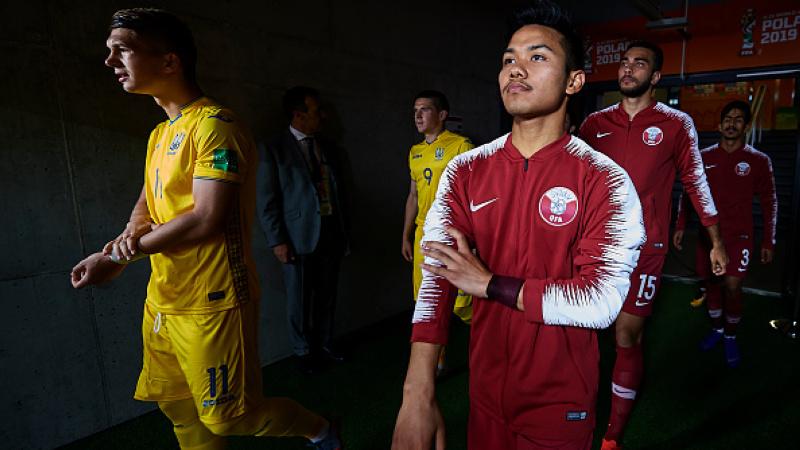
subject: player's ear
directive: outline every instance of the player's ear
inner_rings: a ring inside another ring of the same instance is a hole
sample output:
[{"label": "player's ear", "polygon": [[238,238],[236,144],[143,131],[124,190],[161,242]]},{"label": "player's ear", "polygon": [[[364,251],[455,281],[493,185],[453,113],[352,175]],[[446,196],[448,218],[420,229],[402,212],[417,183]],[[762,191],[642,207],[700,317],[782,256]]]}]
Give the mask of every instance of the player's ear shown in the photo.
[{"label": "player's ear", "polygon": [[567,85],[565,91],[567,95],[572,95],[578,93],[582,88],[585,83],[585,72],[582,70],[574,70],[569,72],[567,81]]},{"label": "player's ear", "polygon": [[165,53],[163,60],[163,69],[167,74],[171,74],[179,72],[182,68],[181,62],[179,57],[174,53]]},{"label": "player's ear", "polygon": [[438,112],[438,116],[441,122],[447,121],[446,120],[449,115],[449,112],[446,110],[442,110]]},{"label": "player's ear", "polygon": [[650,82],[651,80],[651,85],[655,86],[660,81],[661,77],[661,72],[659,71],[654,71],[651,76]]}]

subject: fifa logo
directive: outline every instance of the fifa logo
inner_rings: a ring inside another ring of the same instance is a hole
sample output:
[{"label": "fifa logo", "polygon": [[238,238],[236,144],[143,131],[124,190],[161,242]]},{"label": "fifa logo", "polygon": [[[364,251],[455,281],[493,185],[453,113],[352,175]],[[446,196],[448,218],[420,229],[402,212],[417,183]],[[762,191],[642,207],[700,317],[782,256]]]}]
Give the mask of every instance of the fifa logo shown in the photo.
[{"label": "fifa logo", "polygon": [[753,48],[754,48],[753,32],[756,20],[755,14],[753,8],[748,8],[740,19],[742,35],[742,46],[740,52],[740,56],[750,56],[754,54]]}]

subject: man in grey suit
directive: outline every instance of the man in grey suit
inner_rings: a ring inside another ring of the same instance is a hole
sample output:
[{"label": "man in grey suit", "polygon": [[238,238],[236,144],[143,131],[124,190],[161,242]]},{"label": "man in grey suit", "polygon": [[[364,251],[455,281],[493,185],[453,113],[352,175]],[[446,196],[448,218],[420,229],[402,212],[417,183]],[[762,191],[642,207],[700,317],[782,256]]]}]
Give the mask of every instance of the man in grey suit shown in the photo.
[{"label": "man in grey suit", "polygon": [[331,347],[339,266],[347,246],[345,221],[346,217],[339,191],[340,181],[336,146],[317,135],[322,119],[318,92],[311,88],[299,86],[287,90],[283,100],[284,111],[290,122],[289,127],[266,145],[259,148],[261,154],[258,172],[257,213],[268,244],[283,267],[288,304],[289,333],[294,352],[299,358],[299,366],[302,372],[314,373],[323,359],[342,361],[342,356]]}]

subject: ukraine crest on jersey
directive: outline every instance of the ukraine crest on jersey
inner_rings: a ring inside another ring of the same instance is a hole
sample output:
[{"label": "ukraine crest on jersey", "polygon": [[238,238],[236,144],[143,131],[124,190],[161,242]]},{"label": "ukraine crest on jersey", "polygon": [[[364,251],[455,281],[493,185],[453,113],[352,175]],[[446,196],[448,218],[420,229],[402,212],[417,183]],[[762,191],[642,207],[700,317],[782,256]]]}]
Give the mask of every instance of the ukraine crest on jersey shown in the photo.
[{"label": "ukraine crest on jersey", "polygon": [[416,182],[418,205],[418,212],[415,223],[420,226],[424,224],[427,213],[434,200],[440,177],[450,160],[457,155],[475,147],[468,138],[449,131],[445,129],[430,145],[424,140],[411,148],[409,155],[409,165],[411,178]]},{"label": "ukraine crest on jersey", "polygon": [[159,124],[152,132],[148,144],[145,178],[145,188],[148,209],[153,222],[163,224],[194,208],[193,183],[199,179],[238,184],[237,207],[232,207],[225,230],[207,241],[150,256],[152,273],[148,287],[147,302],[159,312],[173,314],[213,312],[232,308],[257,293],[257,283],[250,248],[250,226],[254,212],[255,196],[255,170],[256,154],[255,145],[247,130],[238,123],[232,113],[208,98],[201,98],[183,107],[176,118]]}]

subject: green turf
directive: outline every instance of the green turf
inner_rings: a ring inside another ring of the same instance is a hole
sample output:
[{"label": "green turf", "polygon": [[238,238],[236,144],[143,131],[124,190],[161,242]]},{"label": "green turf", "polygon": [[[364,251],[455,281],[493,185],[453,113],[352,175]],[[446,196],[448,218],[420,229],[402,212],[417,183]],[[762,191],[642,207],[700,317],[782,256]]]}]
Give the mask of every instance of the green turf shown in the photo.
[{"label": "green turf", "polygon": [[[687,305],[694,288],[665,281],[646,335],[646,374],[638,402],[624,439],[626,449],[791,449],[798,448],[796,435],[800,420],[800,350],[797,345],[767,327],[767,321],[781,315],[784,305],[777,299],[746,296],[744,318],[740,326],[739,340],[743,359],[741,368],[733,370],[726,368],[721,348],[706,354],[697,350],[697,343],[708,329],[705,308],[695,309]],[[409,316],[403,314],[357,333],[345,342],[350,352],[350,361],[314,376],[299,375],[290,359],[264,368],[266,395],[293,397],[311,409],[343,418],[343,437],[351,450],[388,449],[395,417],[401,401],[402,385],[408,356]],[[438,385],[438,396],[447,424],[449,449],[466,449],[467,395],[467,352],[468,328],[454,322],[452,341],[448,351],[452,371]],[[68,449],[176,449],[177,445],[168,422],[159,412],[153,412],[64,447]],[[611,366],[613,362],[613,342],[608,331],[601,334],[601,386],[598,402],[598,430],[603,429],[607,420]],[[302,439],[236,437],[230,439],[230,449],[300,449],[306,446]],[[600,433],[596,433],[595,448],[599,445]]]}]

